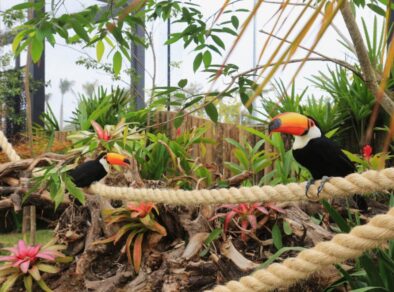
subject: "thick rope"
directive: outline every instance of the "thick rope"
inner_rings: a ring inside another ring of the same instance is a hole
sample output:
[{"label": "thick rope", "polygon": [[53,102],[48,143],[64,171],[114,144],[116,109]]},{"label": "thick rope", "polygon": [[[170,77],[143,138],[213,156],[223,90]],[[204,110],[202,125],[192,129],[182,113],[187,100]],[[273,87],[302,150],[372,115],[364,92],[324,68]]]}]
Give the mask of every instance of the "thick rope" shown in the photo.
[{"label": "thick rope", "polygon": [[10,161],[15,162],[21,160],[20,156],[19,156],[8,141],[6,137],[2,131],[0,131],[0,146],[2,149],[2,150],[7,156],[10,160]]},{"label": "thick rope", "polygon": [[386,241],[394,238],[394,208],[391,208],[387,214],[374,216],[369,223],[365,225],[353,228],[349,234],[337,234],[329,241],[319,243],[313,248],[305,250],[299,253],[297,257],[289,258],[282,263],[276,263],[272,264],[265,269],[259,270],[248,276],[243,277],[238,281],[230,281],[224,286],[217,286],[211,291],[218,292],[225,292],[268,291],[275,289],[288,287],[300,280],[303,280],[313,273],[320,270],[329,265],[343,262],[348,259],[355,258],[361,256],[364,251],[381,246]]},{"label": "thick rope", "polygon": [[[194,190],[188,191],[184,190],[162,189],[136,189],[128,187],[117,187],[109,186],[99,183],[91,185],[90,190],[91,192],[110,199],[115,199],[133,201],[147,201],[159,203],[182,205],[210,204],[233,203],[256,202],[282,202],[306,200],[305,191],[306,182],[302,183],[291,183],[286,185],[266,186],[259,187],[257,186],[250,187]],[[373,192],[380,192],[394,189],[394,168],[389,168],[378,171],[370,170],[360,174],[358,173],[350,174],[344,178],[340,177],[333,177],[325,184],[319,198],[329,198],[349,196],[356,194],[369,194]],[[319,180],[309,190],[310,197],[316,199],[317,188]]]}]

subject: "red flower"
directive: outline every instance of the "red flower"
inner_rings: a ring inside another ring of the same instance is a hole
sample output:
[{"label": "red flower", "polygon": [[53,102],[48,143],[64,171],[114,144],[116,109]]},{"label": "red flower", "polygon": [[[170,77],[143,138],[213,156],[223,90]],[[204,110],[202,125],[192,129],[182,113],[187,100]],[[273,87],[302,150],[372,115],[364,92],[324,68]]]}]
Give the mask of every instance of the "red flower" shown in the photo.
[{"label": "red flower", "polygon": [[91,123],[96,133],[98,138],[105,141],[109,141],[111,137],[107,130],[104,130],[96,121],[92,120]]},{"label": "red flower", "polygon": [[176,131],[176,137],[179,137],[181,134],[181,128],[177,128]]},{"label": "red flower", "polygon": [[368,160],[370,159],[373,149],[372,148],[369,144],[368,144],[364,146],[363,149],[363,157]]},{"label": "red flower", "polygon": [[127,208],[131,211],[131,218],[143,218],[147,216],[152,210],[154,208],[157,212],[157,210],[154,204],[150,202],[144,203],[146,202],[141,202],[139,205],[131,203],[127,205]]}]

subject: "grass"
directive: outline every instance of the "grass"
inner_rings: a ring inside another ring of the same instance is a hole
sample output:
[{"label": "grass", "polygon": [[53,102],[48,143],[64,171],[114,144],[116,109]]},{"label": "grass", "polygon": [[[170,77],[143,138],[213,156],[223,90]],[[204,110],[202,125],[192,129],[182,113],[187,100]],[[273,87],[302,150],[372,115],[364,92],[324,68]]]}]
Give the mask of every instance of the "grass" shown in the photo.
[{"label": "grass", "polygon": [[[1,234],[0,237],[0,247],[1,245],[4,247],[9,247],[14,245],[19,241],[17,240],[22,239],[22,233],[9,233],[5,234]],[[36,243],[44,244],[46,243],[53,238],[53,230],[49,230],[43,229],[45,230],[37,230],[36,235]],[[29,237],[29,233],[27,237],[28,239]]]}]

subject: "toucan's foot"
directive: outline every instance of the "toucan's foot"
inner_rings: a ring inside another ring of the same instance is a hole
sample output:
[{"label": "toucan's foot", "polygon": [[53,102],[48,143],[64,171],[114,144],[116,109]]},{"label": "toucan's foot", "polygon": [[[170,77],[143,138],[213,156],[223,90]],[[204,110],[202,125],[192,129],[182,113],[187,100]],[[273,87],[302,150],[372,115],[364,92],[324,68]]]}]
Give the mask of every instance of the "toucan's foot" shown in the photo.
[{"label": "toucan's foot", "polygon": [[308,196],[309,187],[310,188],[313,183],[314,185],[315,180],[313,179],[309,179],[307,182],[305,190],[305,195],[307,198],[311,198]]},{"label": "toucan's foot", "polygon": [[327,176],[323,176],[321,180],[320,184],[317,190],[317,196],[318,198],[323,189],[326,182],[329,181],[330,178]]}]

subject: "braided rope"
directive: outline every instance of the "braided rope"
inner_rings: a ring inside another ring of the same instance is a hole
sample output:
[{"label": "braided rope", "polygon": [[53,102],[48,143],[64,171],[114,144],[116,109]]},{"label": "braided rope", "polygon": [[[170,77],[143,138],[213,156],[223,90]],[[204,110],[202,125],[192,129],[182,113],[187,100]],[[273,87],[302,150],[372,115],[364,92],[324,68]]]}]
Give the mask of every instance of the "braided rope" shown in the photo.
[{"label": "braided rope", "polygon": [[6,137],[2,131],[0,131],[0,146],[2,149],[2,150],[12,162],[18,161],[21,160],[20,156],[19,156],[8,141]]},{"label": "braided rope", "polygon": [[[109,186],[99,183],[91,185],[90,190],[91,192],[110,199],[114,199],[134,201],[147,201],[159,203],[182,205],[209,204],[232,203],[259,202],[281,202],[305,200],[305,190],[306,182],[302,183],[291,183],[286,185],[266,186],[259,187],[257,186],[250,187],[213,189],[192,190],[188,191],[184,190],[162,189],[137,189],[126,187],[117,187]],[[388,168],[379,171],[371,170],[361,173],[357,173],[351,174],[345,177],[333,177],[325,184],[319,198],[329,198],[349,196],[356,194],[367,194],[379,191],[386,191],[394,188],[394,168]],[[311,187],[309,193],[312,198],[316,198],[317,188],[319,181],[317,181]]]},{"label": "braided rope", "polygon": [[386,241],[394,238],[394,208],[391,208],[387,214],[374,216],[369,223],[365,225],[353,228],[349,234],[337,234],[329,241],[319,243],[313,248],[305,250],[299,253],[297,257],[289,258],[282,263],[276,263],[272,264],[265,269],[259,270],[248,276],[243,277],[238,281],[230,281],[224,286],[217,286],[211,291],[218,292],[261,291],[268,291],[279,288],[286,288],[298,281],[306,278],[313,273],[329,265],[342,262],[348,259],[359,257],[364,252],[370,249],[378,247]]},{"label": "braided rope", "polygon": [[[272,264],[265,269],[257,271],[248,276],[242,278],[238,281],[231,281],[223,286],[218,286],[213,289],[214,292],[267,291],[279,288],[285,288],[321,269],[328,265],[342,262],[348,259],[358,257],[365,251],[379,246],[387,240],[394,238],[394,207],[387,214],[374,216],[367,225],[354,227],[349,234],[337,234],[329,241],[319,243],[313,248],[302,251],[297,257],[286,259],[282,264],[276,263]],[[293,183],[286,185],[240,188],[186,191],[182,190],[156,189],[136,189],[124,187],[111,187],[98,183],[93,184],[90,188],[92,192],[111,199],[116,199],[138,201],[149,201],[161,203],[184,205],[230,203],[276,201],[293,201],[305,199],[305,182],[299,184]],[[347,196],[355,194],[367,194],[373,192],[394,189],[394,168],[389,168],[379,171],[367,171],[361,174],[353,173],[344,178],[336,177],[332,178],[326,183],[320,198],[329,198]],[[0,132],[0,145],[11,161],[18,161],[20,158],[1,130]],[[310,189],[311,193],[316,194],[318,181]]]}]

